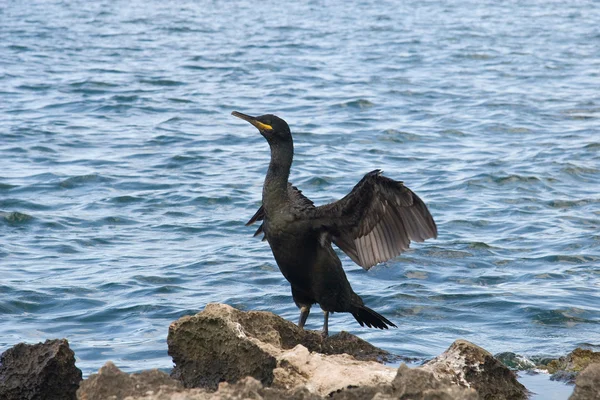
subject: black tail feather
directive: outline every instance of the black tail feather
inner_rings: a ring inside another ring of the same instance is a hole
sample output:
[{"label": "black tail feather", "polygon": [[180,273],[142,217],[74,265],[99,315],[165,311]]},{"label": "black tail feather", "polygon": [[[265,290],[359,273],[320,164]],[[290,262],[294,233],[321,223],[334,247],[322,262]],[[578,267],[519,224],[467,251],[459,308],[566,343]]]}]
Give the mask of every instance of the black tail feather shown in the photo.
[{"label": "black tail feather", "polygon": [[361,326],[366,326],[370,328],[387,329],[390,327],[398,327],[386,318],[381,315],[373,310],[365,306],[358,306],[351,312],[352,314]]}]

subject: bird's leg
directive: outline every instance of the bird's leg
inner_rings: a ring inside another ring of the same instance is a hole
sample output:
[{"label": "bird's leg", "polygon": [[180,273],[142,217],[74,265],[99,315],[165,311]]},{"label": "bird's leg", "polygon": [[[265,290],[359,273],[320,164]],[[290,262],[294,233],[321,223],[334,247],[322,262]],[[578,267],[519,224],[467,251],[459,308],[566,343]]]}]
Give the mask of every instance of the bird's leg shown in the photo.
[{"label": "bird's leg", "polygon": [[306,306],[307,305],[300,307],[300,317],[298,325],[300,328],[304,329],[304,326],[307,319],[309,315],[311,306],[310,305]]},{"label": "bird's leg", "polygon": [[322,334],[323,337],[327,337],[328,335],[328,325],[329,311],[324,311],[324,322]]}]

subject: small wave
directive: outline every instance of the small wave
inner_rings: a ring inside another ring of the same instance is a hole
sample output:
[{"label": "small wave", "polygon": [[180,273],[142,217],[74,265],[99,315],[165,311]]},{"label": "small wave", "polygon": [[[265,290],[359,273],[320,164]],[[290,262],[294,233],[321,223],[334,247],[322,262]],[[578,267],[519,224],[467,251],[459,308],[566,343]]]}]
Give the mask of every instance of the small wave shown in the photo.
[{"label": "small wave", "polygon": [[137,203],[145,201],[145,199],[141,197],[135,196],[125,195],[123,196],[118,196],[110,199],[110,202],[118,204],[126,204]]},{"label": "small wave", "polygon": [[302,183],[302,186],[307,186],[320,187],[327,186],[331,185],[331,181],[326,178],[322,177],[314,177],[307,180]]},{"label": "small wave", "polygon": [[51,148],[44,146],[34,146],[30,149],[33,150],[38,151],[46,153],[58,153],[57,151]]},{"label": "small wave", "polygon": [[36,203],[30,201],[12,198],[6,199],[0,199],[0,207],[5,208],[15,208],[31,210],[51,210],[53,206],[44,204]]},{"label": "small wave", "polygon": [[138,223],[135,220],[117,216],[109,216],[93,222],[89,225],[96,226],[105,226],[126,225],[133,225]]},{"label": "small wave", "polygon": [[428,252],[429,256],[442,258],[445,259],[460,259],[474,256],[471,253],[463,251],[449,250],[431,250],[429,251]]},{"label": "small wave", "polygon": [[364,99],[359,99],[351,101],[350,101],[338,104],[339,107],[346,108],[346,107],[362,109],[369,108],[373,107],[375,104],[368,100]]},{"label": "small wave", "polygon": [[26,46],[20,45],[9,45],[8,44],[7,49],[10,50],[18,52],[22,52],[31,51],[31,48]]},{"label": "small wave", "polygon": [[75,254],[79,253],[79,250],[72,246],[64,244],[59,244],[61,245],[43,246],[44,250],[61,254]]},{"label": "small wave", "polygon": [[160,224],[152,228],[160,231],[177,232],[189,234],[197,234],[201,233],[212,232],[212,226],[210,229],[205,227],[197,227],[180,225],[172,224]]},{"label": "small wave", "polygon": [[14,185],[3,183],[0,182],[0,190],[9,190],[18,187],[17,185]]},{"label": "small wave", "polygon": [[147,84],[155,86],[167,86],[165,87],[180,86],[185,85],[185,83],[184,82],[167,79],[143,79],[138,82],[142,83]]},{"label": "small wave", "polygon": [[111,180],[98,174],[87,174],[85,175],[75,176],[62,180],[59,184],[60,187],[69,189],[84,186],[90,183],[107,182]]},{"label": "small wave", "polygon": [[190,202],[194,204],[207,205],[221,204],[219,205],[228,204],[232,204],[233,200],[233,198],[229,196],[213,197],[202,196],[198,196]]},{"label": "small wave", "polygon": [[178,169],[184,166],[189,165],[199,165],[205,158],[201,156],[194,156],[179,155],[171,157],[166,163],[155,165],[155,168],[160,169]]},{"label": "small wave", "polygon": [[515,174],[507,176],[494,178],[493,177],[493,181],[500,184],[514,183],[517,182],[527,183],[540,182],[540,179],[534,176],[529,176],[513,175]]},{"label": "small wave", "polygon": [[180,122],[184,120],[183,118],[176,116],[174,117],[172,117],[158,123],[160,124],[157,125],[168,124],[174,122]]},{"label": "small wave", "polygon": [[128,111],[133,108],[132,107],[132,106],[128,104],[117,104],[113,105],[105,105],[98,107],[93,110],[93,112],[104,113],[112,113],[110,112],[122,113]]},{"label": "small wave", "polygon": [[22,90],[26,90],[35,92],[39,92],[48,90],[52,88],[52,85],[46,84],[33,84],[31,85],[27,84],[23,84],[25,85],[21,85],[17,86],[17,89]]},{"label": "small wave", "polygon": [[553,326],[558,325],[574,326],[578,324],[587,322],[591,323],[596,322],[592,319],[590,319],[583,317],[590,312],[573,307],[566,309],[552,309],[554,310],[541,309],[537,307],[524,307],[524,310],[529,314],[532,321],[537,324]]},{"label": "small wave", "polygon": [[405,277],[409,279],[426,280],[429,278],[429,274],[427,272],[423,271],[408,271],[405,273]]},{"label": "small wave", "polygon": [[558,209],[570,208],[588,205],[589,204],[593,204],[600,203],[600,199],[580,199],[578,200],[553,200],[546,202],[546,205],[553,208],[560,208]]},{"label": "small wave", "polygon": [[136,275],[131,277],[131,279],[135,280],[140,283],[156,285],[158,284],[162,285],[171,284],[178,284],[185,283],[185,279],[177,277],[152,276],[140,275]]},{"label": "small wave", "polygon": [[[178,143],[183,142],[190,141],[190,139],[179,135],[158,135],[151,139],[146,142],[150,145],[159,145],[159,146]],[[157,130],[166,130],[166,129],[158,127]],[[145,153],[143,156],[147,156]]]},{"label": "small wave", "polygon": [[562,171],[570,175],[581,176],[587,174],[596,174],[600,172],[598,169],[590,167],[577,166],[573,165],[569,165],[569,166],[563,168]]},{"label": "small wave", "polygon": [[497,58],[495,57],[497,56],[483,53],[465,53],[463,54],[459,53],[454,56],[454,57],[459,58],[475,60],[489,60]]},{"label": "small wave", "polygon": [[55,103],[49,104],[42,107],[41,110],[48,111],[46,110],[65,109],[75,111],[81,111],[89,109],[90,101],[71,101]]},{"label": "small wave", "polygon": [[31,220],[34,218],[30,215],[18,212],[4,212],[0,211],[0,217],[1,217],[6,221],[14,224],[23,223]]},{"label": "small wave", "polygon": [[134,102],[140,99],[140,97],[136,95],[114,95],[116,96],[112,96],[111,99],[120,103],[130,102]]},{"label": "small wave", "polygon": [[394,142],[399,143],[403,143],[409,141],[418,141],[423,138],[419,135],[412,133],[401,131],[394,129],[388,129],[383,132],[383,135],[380,136],[381,140]]},{"label": "small wave", "polygon": [[526,258],[526,260],[530,260],[541,261],[549,263],[558,263],[562,264],[565,263],[578,264],[596,261],[600,258],[586,255],[570,256],[572,255],[550,255],[548,256],[541,257],[535,258]]},{"label": "small wave", "polygon": [[456,129],[446,129],[442,131],[441,134],[445,136],[456,137],[465,137],[468,135],[464,132]]},{"label": "small wave", "polygon": [[490,249],[494,248],[494,247],[486,243],[482,242],[472,242],[468,244],[468,247],[474,249]]},{"label": "small wave", "polygon": [[117,87],[120,85],[112,83],[102,81],[86,80],[82,80],[84,81],[79,81],[70,83],[69,86],[76,88],[91,87],[101,87],[110,88]]},{"label": "small wave", "polygon": [[177,98],[168,98],[167,100],[177,103],[193,103],[193,101],[187,99]]},{"label": "small wave", "polygon": [[465,184],[469,186],[474,186],[481,187],[488,186],[488,184],[493,183],[504,186],[504,185],[525,184],[529,185],[534,184],[542,183],[541,179],[535,176],[526,176],[515,174],[499,176],[497,175],[486,173],[476,175],[465,181]]},{"label": "small wave", "polygon": [[565,110],[561,113],[565,116],[571,119],[578,120],[586,120],[598,118],[598,113],[600,113],[600,108],[595,108],[577,108]]}]

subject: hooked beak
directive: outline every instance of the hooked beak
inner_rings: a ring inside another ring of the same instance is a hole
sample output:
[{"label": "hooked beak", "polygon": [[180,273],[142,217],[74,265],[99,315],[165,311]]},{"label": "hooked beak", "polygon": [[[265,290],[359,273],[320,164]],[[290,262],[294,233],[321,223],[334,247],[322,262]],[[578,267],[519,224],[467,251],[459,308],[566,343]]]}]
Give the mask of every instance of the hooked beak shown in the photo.
[{"label": "hooked beak", "polygon": [[244,120],[250,123],[256,127],[259,131],[266,131],[273,130],[272,126],[267,124],[265,124],[259,121],[254,117],[235,111],[234,110],[231,114],[234,116]]}]

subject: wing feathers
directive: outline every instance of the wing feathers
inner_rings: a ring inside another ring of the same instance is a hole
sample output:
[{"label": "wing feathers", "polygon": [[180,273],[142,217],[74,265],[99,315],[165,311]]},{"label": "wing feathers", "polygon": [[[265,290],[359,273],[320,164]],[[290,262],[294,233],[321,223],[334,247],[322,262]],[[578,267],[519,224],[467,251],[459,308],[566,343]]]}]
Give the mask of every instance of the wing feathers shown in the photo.
[{"label": "wing feathers", "polygon": [[376,264],[393,258],[409,248],[410,241],[420,242],[437,236],[437,229],[429,211],[420,198],[400,182],[381,176],[381,171],[377,170],[366,175],[347,196],[338,201],[315,209],[315,217],[319,224],[332,233],[334,243],[339,247],[356,263],[367,269]]},{"label": "wing feathers", "polygon": [[259,209],[257,211],[245,225],[248,226],[253,224],[254,223],[258,220],[263,220],[264,218],[264,207],[261,205]]},{"label": "wing feathers", "polygon": [[[325,230],[331,235],[332,241],[356,263],[366,269],[376,264],[390,259],[407,250],[411,241],[421,242],[427,239],[437,237],[437,226],[423,201],[401,182],[382,176],[379,169],[365,175],[349,194],[338,201],[316,208],[312,201],[307,198],[294,186],[288,184],[288,195],[300,218],[312,219],[314,230],[320,231]],[[262,205],[246,225],[264,220],[266,214]],[[265,232],[262,223],[257,230],[255,236]]]}]

